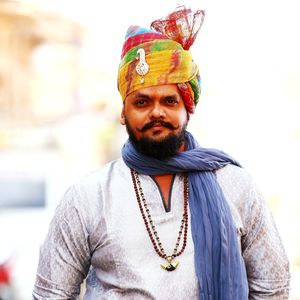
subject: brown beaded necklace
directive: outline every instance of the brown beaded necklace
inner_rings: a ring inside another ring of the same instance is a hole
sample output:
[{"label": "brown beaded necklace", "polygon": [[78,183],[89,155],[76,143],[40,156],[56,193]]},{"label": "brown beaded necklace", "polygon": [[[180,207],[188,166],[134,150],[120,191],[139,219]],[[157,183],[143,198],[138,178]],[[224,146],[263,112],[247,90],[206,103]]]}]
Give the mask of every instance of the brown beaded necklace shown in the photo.
[{"label": "brown beaded necklace", "polygon": [[[151,214],[145,199],[138,173],[131,168],[131,174],[135,192],[140,211],[141,211],[142,217],[150,239],[152,243],[157,254],[161,257],[167,260],[168,264],[161,264],[162,268],[168,271],[172,271],[176,269],[179,263],[179,262],[172,263],[172,260],[180,255],[184,252],[186,246],[187,240],[188,218],[188,179],[187,175],[184,175],[184,209],[180,227],[176,244],[172,255],[166,255],[155,226],[152,220]],[[183,240],[181,249],[178,252],[178,248],[180,244],[182,234],[183,232]]]}]

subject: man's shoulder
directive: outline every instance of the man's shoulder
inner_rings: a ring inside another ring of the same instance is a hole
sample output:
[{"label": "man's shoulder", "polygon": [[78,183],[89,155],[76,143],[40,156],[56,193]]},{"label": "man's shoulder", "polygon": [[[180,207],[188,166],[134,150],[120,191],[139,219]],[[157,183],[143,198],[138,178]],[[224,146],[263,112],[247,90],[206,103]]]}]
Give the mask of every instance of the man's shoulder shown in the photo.
[{"label": "man's shoulder", "polygon": [[116,178],[123,174],[121,173],[129,172],[127,167],[121,158],[110,162],[106,164],[102,167],[82,177],[73,183],[66,191],[61,203],[65,206],[70,207],[76,207],[77,210],[88,219],[93,219],[92,216],[101,209],[104,200],[103,193],[106,189],[111,178]]},{"label": "man's shoulder", "polygon": [[224,167],[217,170],[216,173],[217,178],[218,182],[222,185],[231,183],[235,185],[236,186],[240,185],[241,186],[245,186],[245,187],[253,184],[253,179],[249,172],[245,169],[241,167],[231,164],[229,164]]},{"label": "man's shoulder", "polygon": [[228,201],[236,205],[241,206],[247,205],[253,200],[251,195],[259,190],[251,175],[246,169],[230,164],[216,171],[216,176],[217,180],[225,195]]},{"label": "man's shoulder", "polygon": [[128,172],[128,168],[125,164],[121,157],[117,159],[109,162],[104,165],[100,168],[93,171],[82,177],[78,180],[71,186],[77,190],[83,190],[81,189],[87,190],[99,187],[101,185],[117,174],[121,174],[125,172]]}]

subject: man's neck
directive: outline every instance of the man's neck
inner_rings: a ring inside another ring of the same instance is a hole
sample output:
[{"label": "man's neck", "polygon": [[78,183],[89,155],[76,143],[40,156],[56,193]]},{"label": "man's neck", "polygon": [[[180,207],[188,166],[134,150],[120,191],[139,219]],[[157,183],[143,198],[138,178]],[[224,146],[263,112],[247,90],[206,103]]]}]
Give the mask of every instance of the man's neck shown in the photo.
[{"label": "man's neck", "polygon": [[[158,184],[162,193],[164,202],[165,203],[165,207],[170,207],[169,204],[171,190],[172,186],[173,176],[172,174],[161,174],[163,175],[158,175],[154,176],[154,178]],[[183,142],[182,145],[179,147],[178,152],[184,152],[185,150],[185,145]]]}]

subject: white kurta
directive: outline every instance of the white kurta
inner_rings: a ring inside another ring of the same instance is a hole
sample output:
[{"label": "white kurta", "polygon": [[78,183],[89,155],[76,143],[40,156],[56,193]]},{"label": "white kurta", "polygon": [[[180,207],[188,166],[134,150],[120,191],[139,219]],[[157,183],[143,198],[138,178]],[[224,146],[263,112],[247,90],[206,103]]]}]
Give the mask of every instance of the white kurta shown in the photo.
[{"label": "white kurta", "polygon": [[[194,250],[189,221],[187,246],[184,252],[177,259],[180,263],[176,271],[168,272],[159,266],[165,261],[157,255],[150,240],[141,216],[134,191],[129,168],[119,159],[108,164],[102,169],[84,178],[75,184],[68,190],[57,209],[50,226],[48,235],[41,249],[40,260],[33,295],[33,299],[76,299],[79,293],[79,286],[87,275],[87,289],[84,300],[106,299],[198,299],[199,289],[194,267]],[[263,199],[246,171],[235,166],[229,165],[216,172],[217,179],[230,206],[237,229],[237,235],[241,243],[241,251],[246,265],[250,291],[249,299],[287,299],[288,295],[289,278],[288,261],[271,215]],[[154,180],[148,176],[140,175],[141,183],[151,215],[166,253],[172,254],[177,238],[183,211],[183,176],[177,174],[172,186],[170,211],[166,211],[161,194]]]}]

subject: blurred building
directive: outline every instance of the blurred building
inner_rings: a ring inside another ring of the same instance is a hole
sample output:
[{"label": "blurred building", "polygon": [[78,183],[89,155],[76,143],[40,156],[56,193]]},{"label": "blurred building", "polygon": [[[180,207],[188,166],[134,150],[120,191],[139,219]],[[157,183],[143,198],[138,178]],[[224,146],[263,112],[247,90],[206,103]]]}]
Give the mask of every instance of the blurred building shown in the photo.
[{"label": "blurred building", "polygon": [[[67,112],[72,108],[77,106],[76,100],[76,91],[78,78],[74,72],[74,67],[79,60],[79,51],[84,35],[84,30],[80,25],[57,14],[51,14],[40,11],[33,7],[20,1],[0,0],[0,47],[0,126],[8,128],[22,126],[28,126],[51,120],[50,119]],[[49,111],[47,114],[40,109],[41,104],[37,101],[37,97],[42,95],[36,93],[36,89],[40,84],[44,85],[43,93],[48,95],[49,89],[51,92],[51,81],[55,81],[56,75],[50,72],[52,67],[46,64],[53,63],[55,56],[55,52],[59,54],[58,48],[63,50],[62,56],[67,52],[69,63],[61,64],[61,70],[65,76],[67,72],[74,75],[65,79],[63,89],[63,95],[69,95],[71,99],[68,104],[68,107],[64,106],[64,111]],[[51,60],[44,64],[50,71],[47,75],[48,91],[43,81],[44,78],[39,77],[38,70],[34,69],[35,65],[35,61],[41,51],[48,54],[42,57]]]},{"label": "blurred building", "polygon": [[109,89],[113,86],[116,93],[115,82],[109,83],[113,75],[85,63],[87,36],[87,29],[79,23],[56,12],[51,12],[24,1],[0,0],[0,238],[0,265],[8,261],[12,262],[11,275],[11,291],[6,286],[5,295],[1,286],[0,295],[1,300],[30,300],[38,257],[39,246],[44,237],[54,209],[68,186],[76,180],[113,157],[120,148],[118,144],[117,115],[116,104],[107,104],[110,97]]}]

